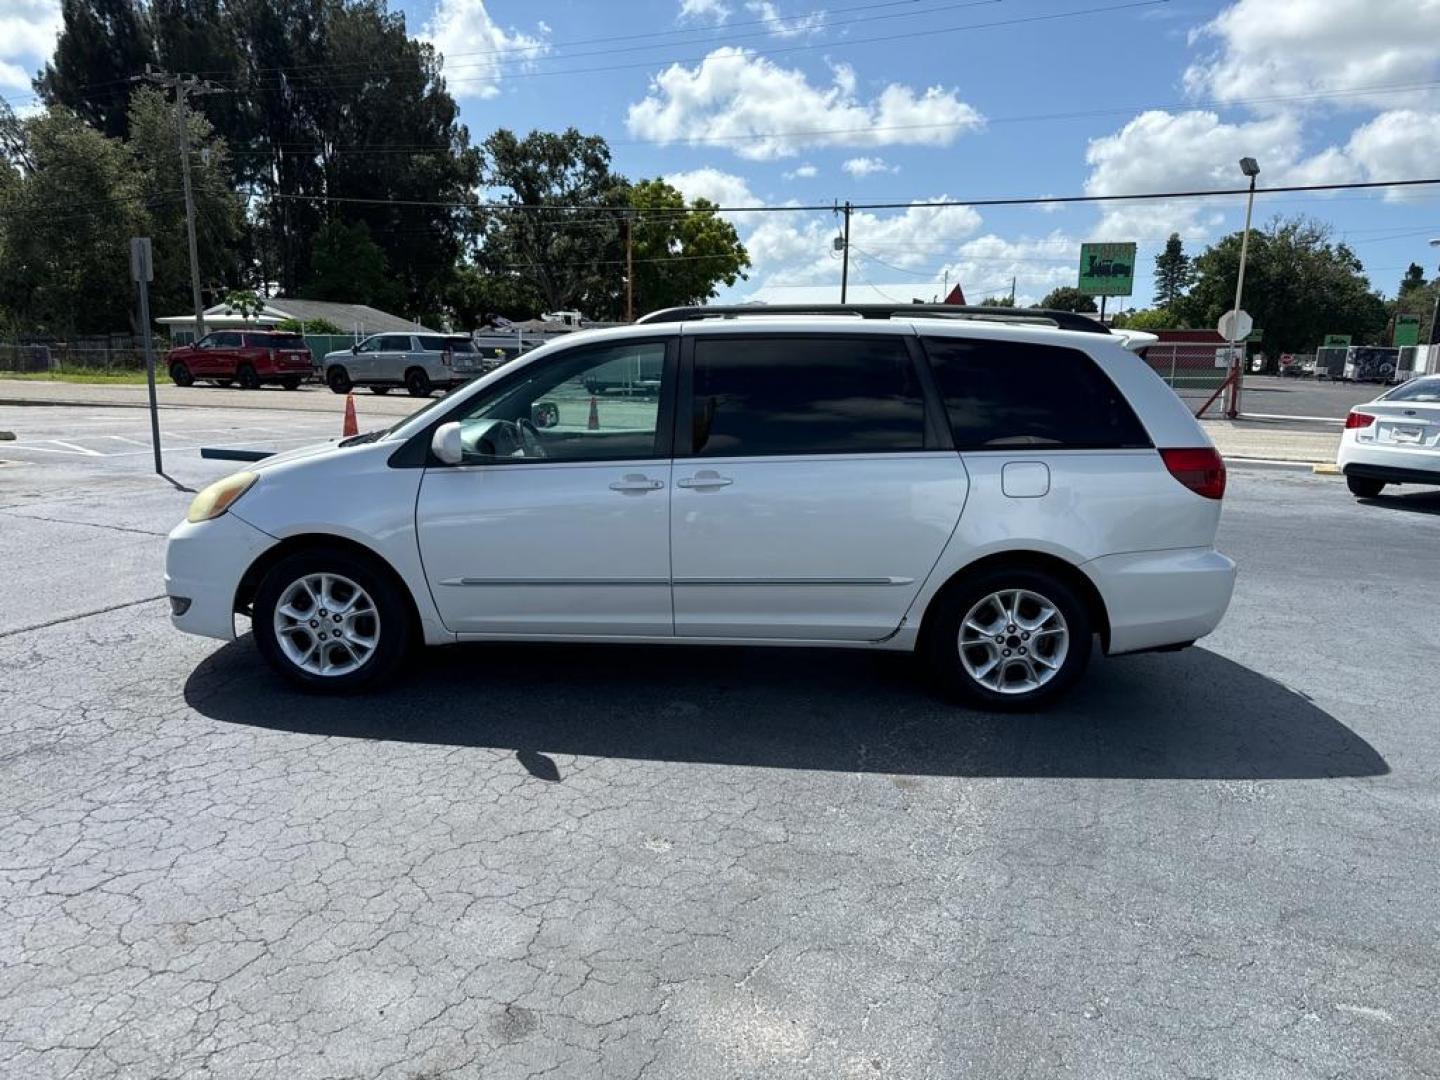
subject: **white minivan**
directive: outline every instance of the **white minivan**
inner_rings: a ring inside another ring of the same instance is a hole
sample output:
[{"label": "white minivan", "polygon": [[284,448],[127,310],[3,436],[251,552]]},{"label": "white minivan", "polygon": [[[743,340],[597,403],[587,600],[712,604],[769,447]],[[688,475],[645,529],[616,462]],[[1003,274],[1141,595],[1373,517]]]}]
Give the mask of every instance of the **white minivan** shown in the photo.
[{"label": "white minivan", "polygon": [[[1230,601],[1236,566],[1213,548],[1226,478],[1222,461],[1195,419],[1147,365],[1097,322],[1068,313],[865,304],[830,308],[692,308],[657,312],[626,328],[582,332],[542,347],[382,431],[275,456],[204,490],[169,539],[166,580],[175,626],[194,634],[233,639],[236,613],[247,615],[260,653],[278,671],[307,690],[357,690],[391,675],[416,642],[538,641],[796,645],[921,651],[947,689],[985,708],[1034,708],[1077,680],[1097,640],[1107,654],[1184,648],[1216,627]],[[596,371],[654,371],[621,396],[591,392]]]}]

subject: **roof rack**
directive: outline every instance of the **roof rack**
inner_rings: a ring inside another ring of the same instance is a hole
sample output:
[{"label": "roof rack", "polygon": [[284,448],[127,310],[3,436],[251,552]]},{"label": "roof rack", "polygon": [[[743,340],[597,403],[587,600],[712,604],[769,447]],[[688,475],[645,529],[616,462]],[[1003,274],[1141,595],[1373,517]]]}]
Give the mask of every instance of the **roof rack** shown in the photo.
[{"label": "roof rack", "polygon": [[647,324],[762,315],[850,315],[865,319],[886,319],[913,316],[1035,324],[1088,333],[1109,334],[1108,328],[1102,323],[1081,313],[1049,309],[915,303],[909,304],[863,304],[759,304],[674,307],[650,312],[635,321]]}]

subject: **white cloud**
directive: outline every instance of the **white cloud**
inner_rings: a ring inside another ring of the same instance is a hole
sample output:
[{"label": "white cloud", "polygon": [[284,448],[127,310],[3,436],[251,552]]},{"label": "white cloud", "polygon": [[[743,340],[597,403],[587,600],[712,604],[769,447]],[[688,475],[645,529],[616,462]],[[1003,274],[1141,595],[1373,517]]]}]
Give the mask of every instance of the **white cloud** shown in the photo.
[{"label": "white cloud", "polygon": [[[1314,104],[1390,108],[1438,100],[1435,88],[1413,86],[1440,78],[1440,1],[1425,0],[1238,0],[1192,36],[1192,43],[1215,42],[1215,52],[1188,68],[1183,79],[1190,92],[1223,101],[1315,95]],[[1303,102],[1282,102],[1256,108],[1281,109],[1300,107]],[[1401,92],[1372,92],[1371,87],[1409,86]]]},{"label": "white cloud", "polygon": [[784,179],[789,180],[800,178],[812,178],[819,174],[817,167],[810,163],[804,163],[793,170],[787,171],[782,174]]},{"label": "white cloud", "polygon": [[801,36],[817,32],[823,27],[826,13],[822,10],[813,10],[805,14],[789,17],[782,16],[776,5],[770,0],[747,0],[746,9],[769,24],[769,32],[776,36],[784,38]]},{"label": "white cloud", "polygon": [[952,284],[960,282],[969,302],[978,303],[986,297],[1008,294],[1013,278],[1019,304],[1034,303],[1056,287],[1076,284],[1079,260],[1079,240],[1056,229],[1045,237],[1009,240],[991,233],[960,244],[957,256],[942,267],[941,276]]},{"label": "white cloud", "polygon": [[728,18],[731,12],[729,5],[722,0],[680,0],[680,7],[679,18],[684,19],[690,19],[722,23]]},{"label": "white cloud", "polygon": [[[893,280],[896,271],[926,271],[982,225],[980,215],[970,207],[934,205],[922,202],[884,216],[864,211],[853,212],[851,222],[852,267]],[[832,245],[840,230],[839,218],[829,214],[811,215],[768,213],[744,241],[752,259],[757,285],[808,285],[839,279],[840,257]],[[929,273],[918,273],[916,288],[923,288]]]},{"label": "white cloud", "polygon": [[633,136],[663,143],[714,140],[746,158],[763,161],[793,155],[810,146],[874,147],[892,145],[949,145],[960,135],[983,125],[983,118],[974,108],[958,99],[953,91],[936,86],[921,91],[893,82],[868,103],[858,98],[856,73],[847,65],[835,65],[830,87],[813,86],[802,71],[783,68],[742,48],[724,47],[713,51],[694,69],[676,63],[653,77],[647,98],[630,106],[626,125]]},{"label": "white cloud", "polygon": [[841,169],[851,176],[858,179],[878,173],[896,173],[900,171],[899,166],[891,166],[879,157],[862,156],[849,159],[842,163]]},{"label": "white cloud", "polygon": [[[742,177],[711,167],[704,167],[698,169],[664,175],[664,180],[681,192],[688,202],[701,198],[723,207],[761,206],[761,201],[750,189],[747,181]],[[740,211],[728,211],[721,215],[736,225],[758,216]]]},{"label": "white cloud", "polygon": [[444,70],[450,90],[458,97],[490,98],[498,94],[504,63],[537,58],[549,49],[544,38],[549,29],[542,23],[539,29],[540,36],[531,36],[513,28],[507,30],[494,21],[487,10],[485,0],[438,0],[434,11],[418,36],[432,43],[445,59]]},{"label": "white cloud", "polygon": [[29,92],[32,75],[52,56],[57,36],[62,24],[61,6],[57,0],[5,0],[0,6],[0,90]]}]

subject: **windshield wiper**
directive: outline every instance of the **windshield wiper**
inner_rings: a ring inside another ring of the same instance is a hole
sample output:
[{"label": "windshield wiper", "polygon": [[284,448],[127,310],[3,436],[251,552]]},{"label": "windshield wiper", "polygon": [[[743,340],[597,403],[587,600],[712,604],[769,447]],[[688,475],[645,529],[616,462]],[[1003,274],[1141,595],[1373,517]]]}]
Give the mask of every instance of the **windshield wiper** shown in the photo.
[{"label": "windshield wiper", "polygon": [[341,447],[345,447],[370,443],[377,441],[388,434],[389,429],[385,428],[359,434],[342,440],[337,445]]}]

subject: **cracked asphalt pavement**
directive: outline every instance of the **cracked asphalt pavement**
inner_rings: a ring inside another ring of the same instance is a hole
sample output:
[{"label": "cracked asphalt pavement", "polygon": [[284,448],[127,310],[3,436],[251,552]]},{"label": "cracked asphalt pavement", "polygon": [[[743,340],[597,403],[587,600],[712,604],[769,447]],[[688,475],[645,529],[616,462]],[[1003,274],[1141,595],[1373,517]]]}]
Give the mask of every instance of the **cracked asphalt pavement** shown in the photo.
[{"label": "cracked asphalt pavement", "polygon": [[387,693],[342,701],[297,696],[267,674],[247,637],[228,645],[185,637],[169,627],[160,593],[163,538],[195,488],[227,467],[177,452],[167,482],[124,460],[23,450],[44,436],[86,447],[93,406],[71,411],[0,408],[0,425],[19,434],[0,454],[0,914],[0,1077],[109,1078],[913,1077],[1426,1077],[1440,1075],[1440,786],[1435,687],[1440,492],[1355,502],[1336,479],[1283,470],[1235,469],[1220,542],[1242,564],[1235,604],[1218,634],[1182,654],[1099,661],[1062,709],[1030,718],[961,711],[934,697],[907,658],[822,651],[488,646],[433,651]]}]

